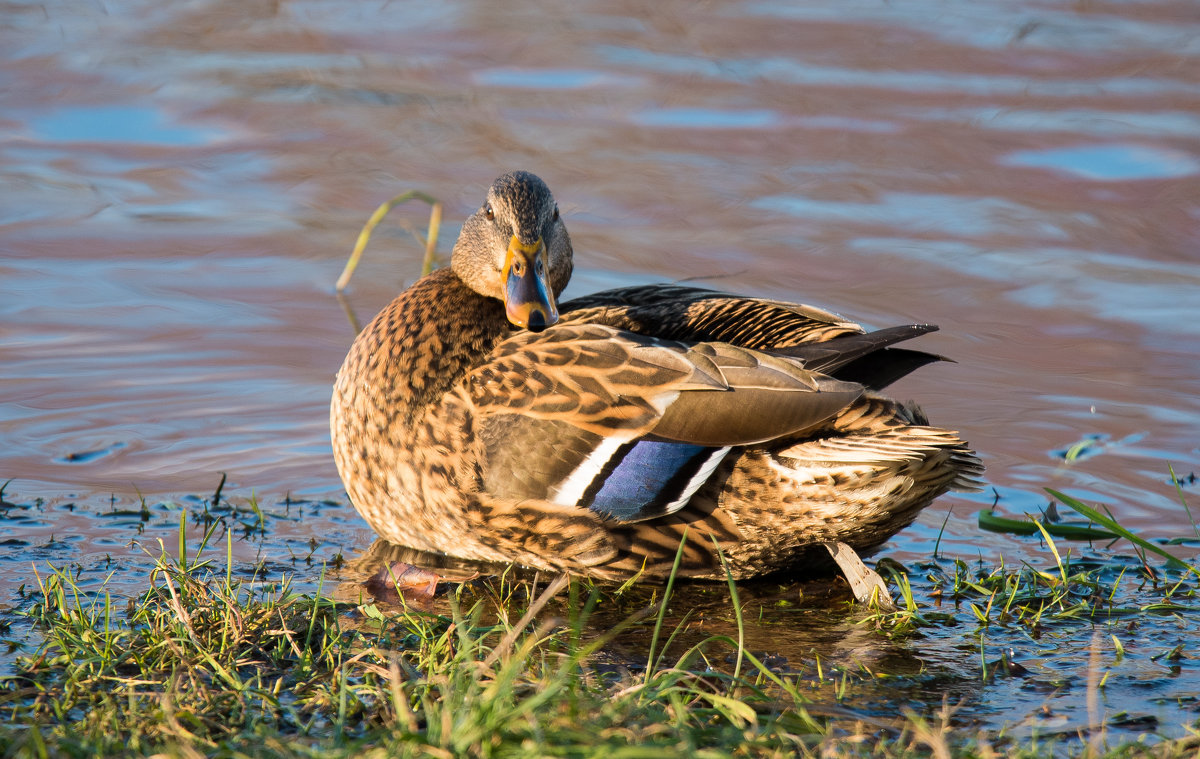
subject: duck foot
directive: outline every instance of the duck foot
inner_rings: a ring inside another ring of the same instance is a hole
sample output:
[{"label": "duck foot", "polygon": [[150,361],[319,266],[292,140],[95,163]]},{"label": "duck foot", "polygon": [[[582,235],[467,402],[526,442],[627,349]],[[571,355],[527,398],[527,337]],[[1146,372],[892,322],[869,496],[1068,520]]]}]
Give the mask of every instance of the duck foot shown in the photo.
[{"label": "duck foot", "polygon": [[438,582],[442,578],[437,574],[429,570],[403,562],[398,561],[386,565],[366,581],[365,587],[377,601],[396,603],[405,602],[424,606],[429,604],[435,596]]},{"label": "duck foot", "polygon": [[878,573],[866,566],[853,548],[843,542],[825,542],[825,547],[846,577],[858,602],[866,604],[874,600],[883,611],[896,611],[897,609],[884,580]]}]

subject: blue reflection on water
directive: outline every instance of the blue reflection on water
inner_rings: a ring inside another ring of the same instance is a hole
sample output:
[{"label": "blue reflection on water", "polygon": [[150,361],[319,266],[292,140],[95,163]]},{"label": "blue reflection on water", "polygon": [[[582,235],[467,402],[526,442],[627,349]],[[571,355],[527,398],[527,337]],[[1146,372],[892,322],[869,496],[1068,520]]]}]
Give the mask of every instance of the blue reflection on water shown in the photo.
[{"label": "blue reflection on water", "polygon": [[503,87],[537,89],[567,90],[622,83],[622,78],[597,70],[569,69],[545,69],[508,67],[492,69],[477,73],[475,79],[479,84]]},{"label": "blue reflection on water", "polygon": [[1013,301],[1032,308],[1068,309],[1112,321],[1143,325],[1157,335],[1200,335],[1200,300],[1194,297],[1200,285],[1200,266],[1182,261],[1165,262],[1103,251],[1037,246],[1021,249],[979,246],[963,241],[861,237],[848,242],[852,249],[874,255],[898,256],[925,264],[944,266],[975,277],[1006,283],[1005,296]]},{"label": "blue reflection on water", "polygon": [[1200,172],[1200,163],[1183,153],[1168,149],[1139,145],[1109,144],[1105,145],[1088,145],[1055,149],[1018,151],[1002,159],[1004,164],[1048,168],[1098,181],[1111,181],[1182,177]]},{"label": "blue reflection on water", "polygon": [[[1016,226],[1047,239],[1067,239],[1068,235],[1052,215],[1006,199],[991,197],[963,197],[932,193],[904,193],[893,192],[881,194],[871,202],[833,201],[795,195],[776,195],[759,198],[748,204],[752,207],[823,222],[846,222],[858,224],[883,226],[921,232],[939,231],[944,233],[968,237],[979,237],[1007,232]],[[1089,221],[1078,217],[1075,221]]]},{"label": "blue reflection on water", "polygon": [[1196,86],[1187,81],[1162,77],[1131,77],[1103,79],[1083,79],[1032,77],[1020,74],[986,74],[963,71],[872,69],[817,64],[779,56],[762,56],[716,59],[695,55],[660,52],[619,45],[600,45],[595,52],[613,64],[668,74],[703,77],[715,80],[749,84],[764,81],[812,86],[882,89],[919,93],[957,93],[992,96],[1003,95],[1059,97],[1092,97],[1102,95],[1126,95],[1143,97],[1150,94],[1179,93],[1192,96]]},{"label": "blue reflection on water", "polygon": [[752,128],[767,128],[779,125],[783,122],[777,113],[768,109],[728,110],[701,108],[657,108],[644,110],[632,115],[633,121],[646,126],[717,129]]},{"label": "blue reflection on water", "polygon": [[1143,139],[1156,136],[1192,137],[1200,133],[1200,118],[1190,113],[1172,110],[1147,111],[1142,109],[1126,111],[1076,107],[1060,108],[958,107],[948,108],[922,107],[903,110],[903,116],[915,119],[956,123],[967,123],[974,127],[991,130],[1047,133],[1057,131],[1081,136],[1086,135],[1109,138],[1135,135]]},{"label": "blue reflection on water", "polygon": [[736,4],[738,16],[755,16],[813,23],[842,23],[851,16],[859,23],[891,28],[905,27],[960,45],[992,50],[1019,46],[1030,49],[1078,50],[1093,54],[1105,50],[1126,52],[1137,49],[1171,50],[1181,55],[1191,55],[1197,51],[1200,41],[1187,25],[1148,16],[1140,20],[1116,13],[1092,12],[1080,13],[1068,3],[1015,3],[1008,0],[981,0],[970,3],[947,3],[942,0],[919,0],[903,3],[886,3],[873,0],[848,0],[837,3],[800,3],[775,0]]},{"label": "blue reflection on water", "polygon": [[124,106],[78,106],[61,108],[29,121],[37,137],[54,142],[112,142],[167,145],[198,145],[212,142],[219,134],[216,130],[178,126],[167,123],[162,113],[153,108]]}]

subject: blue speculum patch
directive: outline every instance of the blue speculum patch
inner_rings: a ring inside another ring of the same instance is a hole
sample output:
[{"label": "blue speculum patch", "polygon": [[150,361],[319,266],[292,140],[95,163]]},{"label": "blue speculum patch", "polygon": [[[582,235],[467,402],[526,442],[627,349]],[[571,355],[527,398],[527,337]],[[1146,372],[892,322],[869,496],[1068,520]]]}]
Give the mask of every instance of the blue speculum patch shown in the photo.
[{"label": "blue speculum patch", "polygon": [[584,496],[583,502],[593,510],[622,521],[643,519],[665,512],[668,506],[682,496],[685,489],[716,449],[690,444],[642,440],[618,449]]}]

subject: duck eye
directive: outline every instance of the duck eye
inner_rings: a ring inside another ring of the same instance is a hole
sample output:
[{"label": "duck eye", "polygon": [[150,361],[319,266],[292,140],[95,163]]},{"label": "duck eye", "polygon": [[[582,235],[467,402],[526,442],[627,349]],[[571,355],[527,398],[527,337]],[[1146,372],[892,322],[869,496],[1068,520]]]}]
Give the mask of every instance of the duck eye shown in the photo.
[{"label": "duck eye", "polygon": [[559,210],[557,205],[555,205],[552,218],[553,221],[558,221],[560,217]]},{"label": "duck eye", "polygon": [[494,221],[495,215],[494,211],[490,203],[485,203],[483,210],[486,217],[488,221]]}]

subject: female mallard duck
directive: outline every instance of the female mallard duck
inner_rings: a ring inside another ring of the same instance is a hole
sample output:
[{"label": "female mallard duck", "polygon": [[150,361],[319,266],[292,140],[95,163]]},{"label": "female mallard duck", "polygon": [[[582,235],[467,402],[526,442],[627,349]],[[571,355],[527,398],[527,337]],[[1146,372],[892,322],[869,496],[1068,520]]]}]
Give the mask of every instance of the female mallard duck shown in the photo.
[{"label": "female mallard duck", "polygon": [[468,218],[454,247],[451,266],[422,278],[393,300],[357,337],[336,380],[331,411],[333,450],[351,501],[374,530],[390,542],[469,559],[506,562],[615,579],[638,573],[660,577],[669,571],[686,530],[680,573],[692,577],[723,577],[717,546],[737,579],[793,568],[818,560],[825,542],[841,541],[861,551],[874,550],[946,490],[972,488],[983,468],[956,432],[929,426],[920,409],[876,394],[877,389],[938,356],[887,346],[936,328],[922,324],[865,333],[859,326],[808,306],[734,296],[691,287],[653,285],[612,290],[556,305],[572,271],[572,246],[553,197],[541,179],[525,171],[497,178],[481,208]]}]

